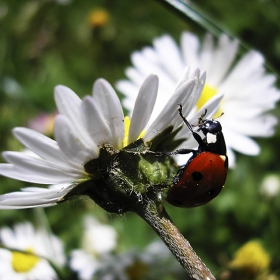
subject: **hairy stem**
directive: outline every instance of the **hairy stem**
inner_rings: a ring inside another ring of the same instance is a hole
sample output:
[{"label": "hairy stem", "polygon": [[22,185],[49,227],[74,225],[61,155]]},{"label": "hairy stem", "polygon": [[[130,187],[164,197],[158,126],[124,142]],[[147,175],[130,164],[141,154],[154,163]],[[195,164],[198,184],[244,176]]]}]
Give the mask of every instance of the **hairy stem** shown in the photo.
[{"label": "hairy stem", "polygon": [[153,229],[159,236],[167,246],[183,267],[187,272],[192,279],[199,280],[212,280],[216,278],[210,273],[210,271],[200,259],[192,248],[190,244],[179,231],[171,220],[166,211],[164,207],[160,201],[154,201],[148,199],[142,204],[137,207],[134,211],[144,219]]}]

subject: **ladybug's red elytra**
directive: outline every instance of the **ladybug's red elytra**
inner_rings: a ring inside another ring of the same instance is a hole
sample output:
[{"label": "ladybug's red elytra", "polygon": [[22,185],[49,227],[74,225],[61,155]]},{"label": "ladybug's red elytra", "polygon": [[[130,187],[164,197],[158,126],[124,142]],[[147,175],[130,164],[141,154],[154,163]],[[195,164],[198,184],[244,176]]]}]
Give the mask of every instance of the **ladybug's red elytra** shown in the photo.
[{"label": "ladybug's red elytra", "polygon": [[182,112],[182,106],[180,103],[178,110],[180,115],[184,122],[191,131],[193,136],[199,145],[198,150],[186,149],[179,149],[176,151],[168,154],[181,154],[194,153],[188,161],[177,173],[174,178],[170,189],[165,200],[171,204],[178,207],[194,207],[202,205],[209,202],[220,193],[225,183],[228,170],[228,160],[226,152],[226,147],[221,124],[216,120],[203,119],[204,115],[199,118],[198,127],[198,132],[201,130],[205,137],[203,138],[196,132],[194,132],[192,127],[183,115]]}]

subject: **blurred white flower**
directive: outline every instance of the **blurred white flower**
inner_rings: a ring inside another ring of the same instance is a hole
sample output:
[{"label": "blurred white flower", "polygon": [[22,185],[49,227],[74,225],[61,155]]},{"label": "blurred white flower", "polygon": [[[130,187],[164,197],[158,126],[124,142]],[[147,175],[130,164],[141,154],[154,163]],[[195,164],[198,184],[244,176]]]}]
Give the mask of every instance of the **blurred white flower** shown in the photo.
[{"label": "blurred white flower", "polygon": [[64,265],[66,260],[63,251],[63,246],[60,240],[53,235],[50,235],[43,230],[35,230],[33,226],[28,222],[15,225],[13,230],[7,227],[0,228],[0,243],[8,249],[0,248],[0,279],[15,280],[43,280],[58,279],[55,271],[48,261],[51,260],[57,267]]},{"label": "blurred white flower", "polygon": [[85,218],[85,230],[83,238],[82,248],[87,252],[93,254],[101,254],[106,253],[112,250],[116,247],[116,241],[117,237],[116,232],[113,227],[103,224],[100,223],[95,219],[89,216]]},{"label": "blurred white flower", "polygon": [[270,174],[266,176],[265,177],[262,182],[260,190],[260,192],[264,195],[268,197],[273,197],[277,196],[280,192],[280,179],[278,175],[274,174]]},{"label": "blurred white flower", "polygon": [[138,250],[130,250],[123,253],[106,253],[98,256],[86,253],[84,250],[76,250],[72,253],[71,264],[71,268],[78,273],[79,279],[84,280],[94,279],[105,280],[111,280],[120,279],[124,280],[135,279],[162,279],[168,275],[177,276],[181,279],[185,273],[185,272],[175,259],[166,246],[160,241],[155,241],[150,244],[141,252]]},{"label": "blurred white flower", "polygon": [[[36,157],[24,152],[14,152],[10,151],[4,152],[3,156],[9,164],[0,164],[0,174],[15,179],[31,183],[52,185],[47,189],[35,187],[24,188],[19,192],[0,195],[0,209],[17,209],[22,208],[50,206],[61,202],[67,194],[75,189],[74,195],[79,195],[79,187],[81,183],[91,179],[93,175],[86,172],[85,164],[99,157],[100,148],[105,144],[110,144],[118,151],[141,137],[146,141],[150,141],[168,127],[178,128],[182,122],[178,115],[178,102],[184,106],[184,114],[188,114],[192,110],[200,95],[205,81],[205,73],[201,73],[198,69],[191,75],[187,71],[171,98],[151,124],[147,126],[154,108],[158,87],[158,78],[154,75],[150,75],[141,86],[135,104],[131,120],[128,117],[124,118],[123,111],[121,104],[114,90],[106,80],[100,79],[95,82],[93,90],[93,96],[85,96],[82,101],[70,88],[62,86],[55,87],[55,96],[58,112],[54,125],[54,131],[55,141],[31,129],[19,127],[13,130],[14,135],[27,148],[37,155]],[[218,107],[221,97],[217,95],[206,105],[210,115]],[[197,112],[196,118],[202,113]],[[81,193],[85,192],[83,187]]]},{"label": "blurred white flower", "polygon": [[[233,168],[235,161],[233,150],[248,155],[257,155],[260,151],[259,145],[250,137],[271,137],[274,132],[273,128],[277,122],[276,117],[266,112],[275,107],[275,103],[280,99],[280,93],[274,86],[276,79],[275,75],[265,73],[264,58],[259,52],[250,51],[238,60],[236,58],[238,50],[238,41],[230,39],[227,35],[223,34],[219,37],[217,44],[215,44],[213,37],[207,34],[201,44],[198,37],[188,32],[182,32],[180,49],[168,34],[153,40],[153,47],[146,47],[141,51],[133,52],[131,58],[133,66],[126,69],[127,80],[119,81],[116,86],[118,90],[125,94],[124,104],[127,109],[131,111],[137,95],[137,89],[148,73],[153,73],[159,76],[159,92],[152,118],[157,116],[172,95],[181,76],[183,69],[187,66],[192,68],[198,67],[207,72],[206,83],[202,94],[196,105],[198,111],[209,99],[218,94],[225,94],[215,117],[224,112],[224,116],[220,120],[228,149],[229,165]],[[187,120],[192,121],[191,114]]]},{"label": "blurred white flower", "polygon": [[86,280],[87,279],[91,279],[93,276],[102,266],[104,255],[109,254],[116,246],[117,236],[116,232],[113,227],[103,224],[99,223],[95,218],[89,216],[85,218],[85,229],[84,233],[82,237],[82,248],[80,249],[73,250],[71,254],[70,266],[72,270],[76,271],[80,279]]}]

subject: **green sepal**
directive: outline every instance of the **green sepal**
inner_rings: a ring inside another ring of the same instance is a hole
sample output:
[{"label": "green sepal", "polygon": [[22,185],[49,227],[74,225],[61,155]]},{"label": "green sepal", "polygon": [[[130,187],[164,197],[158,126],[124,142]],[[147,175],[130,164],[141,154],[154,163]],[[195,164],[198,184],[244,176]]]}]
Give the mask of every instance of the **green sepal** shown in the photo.
[{"label": "green sepal", "polygon": [[150,149],[154,151],[159,151],[163,152],[164,151],[169,151],[167,152],[173,151],[182,143],[187,139],[176,139],[175,141],[175,138],[178,132],[181,130],[182,126],[180,126],[175,130],[173,131],[174,126],[169,126],[160,133],[154,138],[153,138],[151,142]]},{"label": "green sepal", "polygon": [[92,160],[85,164],[85,170],[88,174],[89,179],[79,184],[70,191],[62,200],[66,200],[74,196],[81,195],[85,195],[89,197],[108,212],[120,214],[135,209],[136,204],[142,203],[143,199],[159,199],[160,195],[164,188],[168,188],[173,177],[176,173],[177,169],[172,158],[168,156],[158,156],[153,154],[149,154],[150,149],[141,138],[120,151],[115,150],[110,144],[105,144],[100,150],[99,158]]}]

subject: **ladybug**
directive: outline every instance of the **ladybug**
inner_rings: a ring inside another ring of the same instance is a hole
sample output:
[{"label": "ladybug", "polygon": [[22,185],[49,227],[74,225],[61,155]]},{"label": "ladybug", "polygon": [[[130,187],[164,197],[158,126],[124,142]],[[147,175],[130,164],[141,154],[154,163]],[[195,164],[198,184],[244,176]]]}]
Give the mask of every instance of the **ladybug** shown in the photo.
[{"label": "ladybug", "polygon": [[[169,191],[166,198],[166,201],[171,204],[178,207],[194,207],[202,205],[209,202],[220,193],[225,183],[228,170],[228,158],[226,152],[226,147],[221,124],[216,120],[203,119],[206,113],[199,118],[198,127],[197,132],[195,132],[190,124],[182,114],[182,105],[179,104],[178,113],[192,133],[194,139],[198,142],[199,146],[197,150],[187,149],[179,149],[171,154],[186,154],[191,153],[193,154],[186,164],[186,165],[181,168],[174,177]],[[203,138],[197,133],[201,130],[205,137]]]}]

